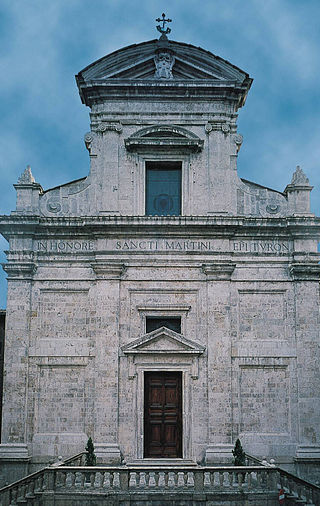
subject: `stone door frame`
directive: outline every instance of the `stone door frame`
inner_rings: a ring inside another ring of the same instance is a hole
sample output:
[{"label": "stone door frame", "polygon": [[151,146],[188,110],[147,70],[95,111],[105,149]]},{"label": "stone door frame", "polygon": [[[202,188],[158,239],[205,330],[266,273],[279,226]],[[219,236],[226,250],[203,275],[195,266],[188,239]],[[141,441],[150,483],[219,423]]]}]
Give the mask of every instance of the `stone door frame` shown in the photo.
[{"label": "stone door frame", "polygon": [[174,363],[136,364],[137,385],[136,396],[138,418],[137,419],[137,438],[135,451],[137,459],[144,459],[144,372],[164,372],[169,371],[182,373],[182,446],[182,458],[192,460],[192,432],[191,428],[192,422],[191,412],[192,400],[192,391],[190,383],[192,369],[192,365],[182,364],[181,365],[178,360]]}]

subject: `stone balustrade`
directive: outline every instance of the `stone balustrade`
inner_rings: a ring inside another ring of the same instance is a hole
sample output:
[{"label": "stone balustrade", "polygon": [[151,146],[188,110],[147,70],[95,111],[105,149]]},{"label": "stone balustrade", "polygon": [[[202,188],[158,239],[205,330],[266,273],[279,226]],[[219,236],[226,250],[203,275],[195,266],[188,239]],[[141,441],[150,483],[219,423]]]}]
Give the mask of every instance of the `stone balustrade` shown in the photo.
[{"label": "stone balustrade", "polygon": [[[320,504],[320,488],[303,481],[290,474],[275,467],[250,466],[242,467],[161,467],[100,467],[64,466],[46,468],[0,490],[0,506],[15,506],[22,503],[34,504],[33,499],[42,498],[41,504],[46,505],[45,497],[49,494],[62,498],[64,494],[75,496],[79,494],[86,494],[90,505],[90,497],[98,501],[107,495],[122,496],[130,502],[130,498],[137,494],[142,495],[148,494],[149,499],[158,493],[172,495],[172,493],[179,494],[179,499],[190,495],[194,498],[200,495],[204,497],[213,497],[216,493],[221,497],[258,494],[261,498],[266,497],[272,500],[276,501],[280,487],[290,492],[293,496],[305,500],[305,504]],[[242,504],[240,497],[238,504]],[[273,504],[272,501],[265,504]]]}]

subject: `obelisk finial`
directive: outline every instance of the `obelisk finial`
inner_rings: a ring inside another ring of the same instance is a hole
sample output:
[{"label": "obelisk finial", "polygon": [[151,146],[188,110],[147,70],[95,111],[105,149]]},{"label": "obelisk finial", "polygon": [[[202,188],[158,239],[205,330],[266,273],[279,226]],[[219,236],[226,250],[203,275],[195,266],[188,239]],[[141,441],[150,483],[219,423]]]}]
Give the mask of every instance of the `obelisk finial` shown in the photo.
[{"label": "obelisk finial", "polygon": [[171,31],[172,30],[168,27],[165,28],[165,24],[171,22],[172,22],[172,20],[168,18],[169,19],[165,19],[166,17],[165,13],[162,13],[162,20],[161,18],[157,18],[156,21],[162,23],[162,27],[161,25],[156,26],[157,30],[161,33],[161,38],[166,38],[166,35],[170,33]]}]

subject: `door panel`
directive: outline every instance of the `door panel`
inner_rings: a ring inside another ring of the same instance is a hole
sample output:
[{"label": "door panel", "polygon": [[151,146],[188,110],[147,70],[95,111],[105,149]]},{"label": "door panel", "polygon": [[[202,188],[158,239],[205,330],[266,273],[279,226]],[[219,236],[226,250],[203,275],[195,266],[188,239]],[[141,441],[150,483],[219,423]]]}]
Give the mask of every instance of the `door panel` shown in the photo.
[{"label": "door panel", "polygon": [[178,372],[146,372],[145,375],[144,440],[144,457],[155,458],[175,458],[182,457],[182,402],[181,391],[182,373]]}]

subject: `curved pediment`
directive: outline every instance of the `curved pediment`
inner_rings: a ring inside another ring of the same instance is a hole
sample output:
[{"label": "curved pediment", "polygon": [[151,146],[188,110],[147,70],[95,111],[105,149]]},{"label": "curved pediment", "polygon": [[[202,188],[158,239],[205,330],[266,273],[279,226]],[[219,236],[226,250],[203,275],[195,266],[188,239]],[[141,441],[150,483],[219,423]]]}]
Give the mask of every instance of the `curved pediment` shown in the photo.
[{"label": "curved pediment", "polygon": [[[83,78],[86,81],[92,80],[121,79],[153,79],[155,75],[155,54],[161,47],[161,43],[156,39],[150,41],[125,47],[101,58],[84,69],[78,74],[77,79]],[[239,81],[243,82],[249,75],[229,62],[199,47],[179,42],[167,40],[167,48],[174,56],[175,61],[172,69],[173,79],[207,79]]]},{"label": "curved pediment", "polygon": [[125,145],[128,150],[132,150],[140,148],[146,148],[150,147],[155,148],[179,148],[183,147],[184,150],[199,151],[202,149],[204,141],[194,134],[186,129],[175,125],[154,125],[139,130],[126,139],[125,140]]},{"label": "curved pediment", "polygon": [[190,340],[185,338],[182,334],[177,333],[172,330],[165,327],[162,327],[149,333],[145,334],[129,344],[122,347],[123,353],[128,355],[147,354],[181,354],[198,355],[203,353],[205,349],[203,346]]}]

